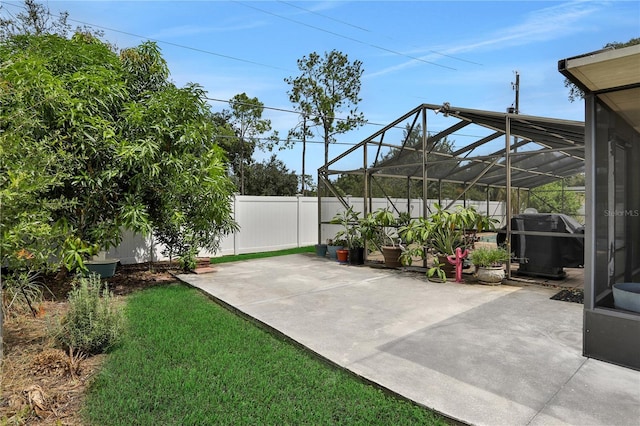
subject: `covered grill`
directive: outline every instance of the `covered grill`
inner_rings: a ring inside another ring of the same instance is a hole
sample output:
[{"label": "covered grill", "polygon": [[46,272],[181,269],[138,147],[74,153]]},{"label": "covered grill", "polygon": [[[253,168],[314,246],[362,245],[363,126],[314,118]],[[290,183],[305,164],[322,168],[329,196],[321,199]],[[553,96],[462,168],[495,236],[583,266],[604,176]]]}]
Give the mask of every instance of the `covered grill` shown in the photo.
[{"label": "covered grill", "polygon": [[[582,267],[584,263],[584,227],[573,218],[563,214],[543,213],[514,215],[511,219],[512,236],[511,241],[511,249],[519,260],[518,274],[560,279],[565,277],[564,267]],[[502,230],[497,237],[498,244],[503,244],[506,238],[506,231]],[[558,235],[548,235],[553,232]]]}]

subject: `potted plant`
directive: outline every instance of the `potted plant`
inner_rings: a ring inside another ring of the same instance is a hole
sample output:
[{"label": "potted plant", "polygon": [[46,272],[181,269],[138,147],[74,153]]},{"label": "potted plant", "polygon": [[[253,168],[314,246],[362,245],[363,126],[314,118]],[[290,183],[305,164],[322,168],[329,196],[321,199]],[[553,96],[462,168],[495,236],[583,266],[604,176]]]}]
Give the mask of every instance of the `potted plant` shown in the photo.
[{"label": "potted plant", "polygon": [[431,238],[431,231],[433,226],[432,222],[424,218],[418,218],[398,228],[398,233],[406,246],[400,257],[403,264],[407,265],[411,265],[414,257],[418,257],[422,258],[424,267],[427,267],[427,246]]},{"label": "potted plant", "polygon": [[434,204],[435,211],[428,219],[431,223],[430,244],[438,258],[439,263],[445,264],[443,268],[447,273],[447,276],[452,277],[454,272],[446,257],[455,254],[456,248],[467,249],[473,247],[476,233],[481,231],[494,229],[497,221],[477,212],[474,207],[467,207],[457,206],[453,211],[445,210],[438,204]]},{"label": "potted plant", "polygon": [[119,259],[115,258],[106,258],[106,251],[100,251],[89,260],[85,261],[84,264],[88,271],[99,275],[103,278],[108,278],[114,276],[116,271],[117,264],[119,263]]},{"label": "potted plant", "polygon": [[317,256],[322,257],[326,257],[327,253],[327,244],[320,243],[315,245],[315,251]]},{"label": "potted plant", "polygon": [[364,264],[364,239],[360,236],[353,239],[351,248],[349,246],[349,265],[360,265]]},{"label": "potted plant", "polygon": [[433,266],[427,270],[426,274],[429,281],[438,282],[446,282],[447,279],[445,271],[442,268],[443,264],[440,263],[436,260],[434,260]]},{"label": "potted plant", "polygon": [[361,222],[361,228],[364,238],[383,254],[385,265],[391,267],[397,267],[402,266],[400,259],[403,249],[398,231],[399,227],[407,224],[409,219],[407,214],[403,214],[397,219],[389,208],[381,208],[374,212],[368,214]]},{"label": "potted plant", "polygon": [[338,262],[344,264],[348,263],[350,250],[344,247],[342,248],[337,250],[336,253],[336,257]]},{"label": "potted plant", "polygon": [[70,271],[80,271],[85,274],[94,273],[99,275],[103,278],[107,278],[112,277],[115,273],[119,259],[106,257],[107,249],[116,246],[120,242],[117,238],[113,240],[106,234],[96,233],[94,239],[100,242],[92,244],[76,235],[73,230],[64,219],[61,223],[64,230],[68,234],[62,244],[61,257],[62,262],[61,274],[64,275]]},{"label": "potted plant", "polygon": [[500,284],[504,278],[505,274],[503,266],[504,262],[510,261],[511,257],[511,253],[502,247],[480,247],[471,251],[471,261],[476,267],[476,275],[480,283],[492,285]]},{"label": "potted plant", "polygon": [[337,250],[343,249],[346,244],[345,244],[344,240],[336,239],[328,239],[327,242],[327,252],[329,259],[336,260],[337,258]]},{"label": "potted plant", "polygon": [[364,263],[364,242],[361,233],[361,221],[359,217],[360,213],[353,210],[353,206],[349,206],[347,209],[336,214],[330,223],[340,225],[344,228],[336,234],[336,239],[340,239],[345,241],[345,246],[349,252],[348,254],[349,264],[360,264]]}]

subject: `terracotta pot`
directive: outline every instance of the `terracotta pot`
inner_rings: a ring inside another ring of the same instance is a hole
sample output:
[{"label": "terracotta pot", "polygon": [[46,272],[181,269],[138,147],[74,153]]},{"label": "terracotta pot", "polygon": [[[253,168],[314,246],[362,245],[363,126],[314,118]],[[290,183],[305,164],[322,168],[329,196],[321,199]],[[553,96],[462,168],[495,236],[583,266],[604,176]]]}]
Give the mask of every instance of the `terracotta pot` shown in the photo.
[{"label": "terracotta pot", "polygon": [[339,262],[342,263],[347,263],[348,261],[349,254],[349,250],[343,249],[339,249],[336,251],[338,263]]}]

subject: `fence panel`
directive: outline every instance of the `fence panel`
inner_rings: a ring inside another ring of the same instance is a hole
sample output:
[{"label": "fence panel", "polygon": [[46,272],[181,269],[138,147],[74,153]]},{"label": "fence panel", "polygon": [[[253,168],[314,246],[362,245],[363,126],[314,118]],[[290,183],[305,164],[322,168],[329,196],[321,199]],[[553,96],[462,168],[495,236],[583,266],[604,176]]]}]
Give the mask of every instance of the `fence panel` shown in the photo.
[{"label": "fence panel", "polygon": [[[216,256],[278,250],[316,244],[318,230],[317,197],[275,197],[237,196],[233,199],[233,216],[241,230],[221,239],[218,253],[212,253],[204,250],[199,252],[198,256]],[[163,252],[164,247],[151,237],[144,237],[126,232],[121,245],[107,252],[109,257],[120,259],[121,263],[127,264],[170,259]]]}]

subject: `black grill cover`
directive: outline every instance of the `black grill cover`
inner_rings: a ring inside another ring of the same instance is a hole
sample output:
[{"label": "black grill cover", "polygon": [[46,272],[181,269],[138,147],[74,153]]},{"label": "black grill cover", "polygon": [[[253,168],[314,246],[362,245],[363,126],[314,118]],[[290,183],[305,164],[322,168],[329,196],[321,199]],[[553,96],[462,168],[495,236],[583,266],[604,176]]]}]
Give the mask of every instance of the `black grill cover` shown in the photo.
[{"label": "black grill cover", "polygon": [[[580,267],[584,265],[584,238],[580,237],[576,238],[528,235],[512,235],[511,242],[511,248],[517,258],[522,259],[521,262],[543,265],[549,267]],[[571,217],[563,214],[543,213],[535,214],[521,214],[512,217],[511,222],[512,230],[523,231],[537,231],[576,234],[584,235],[584,226]],[[498,233],[497,238],[498,244],[503,244],[506,239],[506,226],[502,232]]]}]

